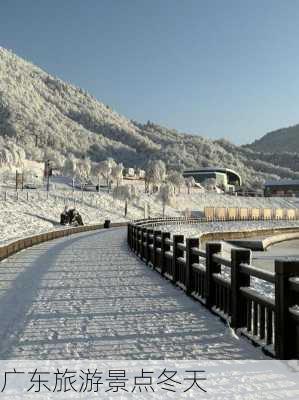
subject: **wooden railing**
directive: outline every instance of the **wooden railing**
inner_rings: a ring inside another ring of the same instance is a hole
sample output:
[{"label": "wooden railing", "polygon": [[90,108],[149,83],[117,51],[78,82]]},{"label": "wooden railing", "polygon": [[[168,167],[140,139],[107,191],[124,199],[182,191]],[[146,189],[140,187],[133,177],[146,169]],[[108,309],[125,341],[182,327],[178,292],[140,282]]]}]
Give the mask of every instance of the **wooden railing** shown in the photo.
[{"label": "wooden railing", "polygon": [[150,226],[155,227],[160,225],[173,224],[195,224],[204,222],[208,222],[206,218],[202,217],[201,219],[200,217],[194,218],[180,216],[178,217],[161,217],[145,219],[133,220],[130,222],[135,225],[146,226]]},{"label": "wooden railing", "polygon": [[[279,359],[299,358],[299,261],[280,260],[275,262],[275,272],[271,273],[255,267],[251,265],[251,251],[246,249],[232,249],[229,255],[223,254],[221,243],[206,243],[205,250],[199,248],[199,240],[194,238],[186,238],[182,235],[175,235],[171,238],[170,232],[163,232],[144,226],[139,220],[138,224],[128,223],[128,233],[127,238],[129,247],[145,262],[185,291],[189,295],[198,300],[213,312],[230,323],[231,327],[247,337],[255,344],[261,346],[264,351]],[[273,286],[273,296],[269,297],[263,294],[254,283],[252,279],[257,279],[262,282]]]}]

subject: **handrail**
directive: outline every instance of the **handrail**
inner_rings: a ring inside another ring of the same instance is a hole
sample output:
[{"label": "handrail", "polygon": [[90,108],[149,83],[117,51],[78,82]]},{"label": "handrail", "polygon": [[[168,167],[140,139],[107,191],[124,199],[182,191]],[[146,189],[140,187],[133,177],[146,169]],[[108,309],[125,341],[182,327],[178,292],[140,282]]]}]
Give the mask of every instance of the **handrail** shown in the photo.
[{"label": "handrail", "polygon": [[[275,273],[263,270],[251,264],[251,250],[233,247],[230,256],[223,251],[221,242],[212,241],[207,243],[205,250],[199,248],[199,238],[187,238],[179,234],[173,235],[170,241],[171,232],[165,232],[160,235],[158,230],[154,235],[148,234],[154,229],[147,229],[145,245],[141,248],[136,231],[145,231],[142,227],[129,224],[128,229],[128,243],[131,249],[141,258],[173,283],[183,289],[187,295],[192,296],[210,310],[231,323],[232,328],[238,330],[266,352],[271,354],[280,359],[297,358],[299,354],[297,345],[299,321],[299,260],[275,260]],[[274,299],[263,294],[254,285],[250,277],[256,278],[273,285]],[[150,236],[155,237],[155,245],[151,244]],[[228,272],[222,269],[222,265],[231,268]]]},{"label": "handrail", "polygon": [[186,245],[183,243],[178,243],[177,246],[180,250],[185,251],[186,251]]},{"label": "handrail", "polygon": [[262,270],[251,265],[241,263],[240,266],[240,272],[266,281],[274,284],[275,282],[275,273],[269,272],[271,271]]},{"label": "handrail", "polygon": [[270,308],[270,309],[275,310],[275,300],[269,297],[264,296],[254,289],[247,287],[241,287],[240,290],[245,296],[252,300],[257,300],[258,302],[259,303]]},{"label": "handrail", "polygon": [[294,291],[299,293],[299,282],[298,278],[291,277],[293,278],[289,278],[289,282],[291,291]]},{"label": "handrail", "polygon": [[217,253],[213,255],[213,261],[219,264],[226,266],[230,268],[231,266],[231,260],[225,257],[219,253]]},{"label": "handrail", "polygon": [[192,253],[197,256],[201,257],[206,258],[206,251],[203,250],[199,248],[195,247],[191,248]]}]

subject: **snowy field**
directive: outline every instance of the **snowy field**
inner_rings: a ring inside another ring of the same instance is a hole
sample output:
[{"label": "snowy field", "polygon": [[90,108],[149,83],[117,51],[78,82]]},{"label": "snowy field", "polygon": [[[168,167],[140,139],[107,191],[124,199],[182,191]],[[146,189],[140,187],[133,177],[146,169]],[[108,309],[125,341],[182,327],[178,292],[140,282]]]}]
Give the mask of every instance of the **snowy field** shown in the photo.
[{"label": "snowy field", "polygon": [[154,228],[159,230],[172,233],[170,235],[179,234],[184,235],[185,238],[198,237],[205,233],[212,232],[239,231],[245,230],[248,231],[271,228],[294,227],[299,227],[299,221],[284,221],[274,220],[272,221],[231,221],[211,222],[207,222],[196,224],[192,224],[190,225],[186,224],[180,225],[174,224],[160,225]]},{"label": "snowy field", "polygon": [[[162,215],[162,204],[157,194],[148,195],[143,192],[143,185],[139,182],[137,197],[129,202],[127,218],[124,217],[124,202],[113,198],[112,194],[105,191],[99,193],[93,192],[82,192],[78,191],[72,192],[70,188],[70,182],[64,177],[55,177],[48,197],[46,192],[41,190],[21,191],[17,192],[2,185],[0,189],[0,245],[13,239],[58,228],[60,215],[65,205],[76,207],[81,214],[85,223],[102,223],[106,218],[114,222],[143,218],[148,209],[151,217],[158,217]],[[219,207],[223,206],[230,207],[272,207],[293,208],[298,206],[297,199],[271,198],[252,198],[238,197],[214,193],[199,193],[194,192],[190,194],[182,193],[177,195],[173,204],[166,207],[166,215],[171,216],[184,216],[187,209],[195,215],[202,215],[204,207],[209,206]],[[194,235],[200,231],[192,226],[190,234]],[[206,228],[219,229],[222,228],[216,224]]]},{"label": "snowy field", "polygon": [[37,245],[0,262],[0,359],[133,359],[137,360],[156,359],[261,359],[266,358],[261,351],[244,338],[237,339],[232,333],[218,318],[159,275],[130,253],[126,245],[126,229],[113,229],[94,233],[86,233]]}]

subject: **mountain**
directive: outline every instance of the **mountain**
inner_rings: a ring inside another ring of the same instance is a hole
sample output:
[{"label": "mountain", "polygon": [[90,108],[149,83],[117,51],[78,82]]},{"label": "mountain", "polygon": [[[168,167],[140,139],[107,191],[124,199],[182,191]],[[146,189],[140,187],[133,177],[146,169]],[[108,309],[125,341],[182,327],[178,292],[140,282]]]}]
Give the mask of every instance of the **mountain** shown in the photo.
[{"label": "mountain", "polygon": [[260,184],[265,178],[299,178],[299,173],[295,172],[288,163],[274,163],[271,157],[267,159],[253,148],[240,148],[224,140],[213,141],[200,136],[180,133],[173,129],[169,129],[150,122],[143,124],[131,120],[121,115],[83,90],[50,75],[38,67],[3,48],[0,48],[0,146],[18,145],[29,159],[39,161],[53,157],[58,164],[63,164],[64,160],[72,155],[79,159],[88,157],[95,162],[111,157],[127,166],[145,166],[149,159],[161,159],[169,165],[190,168],[202,166],[222,166],[231,168],[240,172],[245,182]]},{"label": "mountain", "polygon": [[278,153],[282,152],[299,153],[299,124],[296,125],[279,129],[265,134],[262,138],[257,140],[252,143],[249,147],[260,152],[267,152]]}]

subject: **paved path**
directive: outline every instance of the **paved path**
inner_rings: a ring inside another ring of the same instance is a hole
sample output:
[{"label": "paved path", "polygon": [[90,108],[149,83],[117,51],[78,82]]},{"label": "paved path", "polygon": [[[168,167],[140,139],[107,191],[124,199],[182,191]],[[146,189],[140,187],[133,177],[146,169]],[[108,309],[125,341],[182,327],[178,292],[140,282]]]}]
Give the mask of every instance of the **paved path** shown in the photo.
[{"label": "paved path", "polygon": [[262,352],[254,347],[244,339],[237,340],[231,336],[223,323],[199,304],[141,262],[127,249],[124,229],[103,230],[97,233],[86,233],[38,245],[15,255],[0,263],[0,358],[72,359],[76,358],[101,359],[188,359],[207,358],[222,359],[263,358]]}]

